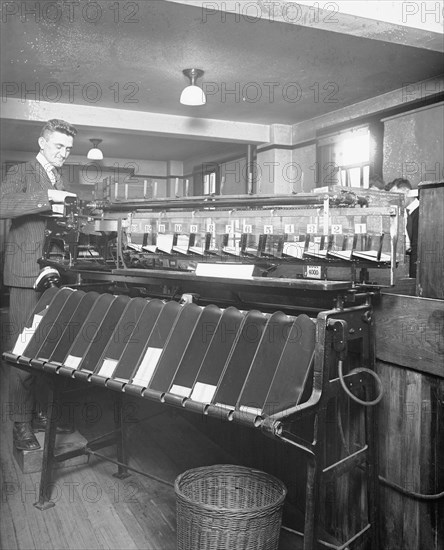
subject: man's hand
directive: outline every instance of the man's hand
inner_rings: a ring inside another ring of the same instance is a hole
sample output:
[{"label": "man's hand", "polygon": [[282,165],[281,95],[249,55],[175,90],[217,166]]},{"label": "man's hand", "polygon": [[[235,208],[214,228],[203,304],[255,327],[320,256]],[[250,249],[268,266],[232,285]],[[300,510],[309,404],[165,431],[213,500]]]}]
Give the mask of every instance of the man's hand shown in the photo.
[{"label": "man's hand", "polygon": [[68,192],[54,189],[49,189],[48,192],[48,197],[49,201],[57,203],[63,203],[66,197],[76,197],[77,195],[73,193]]}]

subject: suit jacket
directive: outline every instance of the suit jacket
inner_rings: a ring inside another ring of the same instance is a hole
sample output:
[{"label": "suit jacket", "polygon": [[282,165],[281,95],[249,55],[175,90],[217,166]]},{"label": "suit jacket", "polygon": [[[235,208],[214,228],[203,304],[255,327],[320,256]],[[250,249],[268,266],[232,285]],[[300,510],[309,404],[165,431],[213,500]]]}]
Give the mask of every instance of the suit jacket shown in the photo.
[{"label": "suit jacket", "polygon": [[409,277],[416,277],[417,262],[418,254],[418,240],[419,218],[419,207],[417,207],[409,214],[406,227],[410,242],[411,250],[410,254],[410,258]]},{"label": "suit jacket", "polygon": [[[12,219],[5,250],[4,284],[7,286],[31,288],[40,270],[37,260],[41,257],[45,238],[45,218],[38,214],[51,212],[51,208],[47,191],[54,188],[46,172],[37,160],[16,165],[9,170],[1,184],[0,199],[0,219]],[[57,184],[57,188],[63,189],[63,182]]]}]

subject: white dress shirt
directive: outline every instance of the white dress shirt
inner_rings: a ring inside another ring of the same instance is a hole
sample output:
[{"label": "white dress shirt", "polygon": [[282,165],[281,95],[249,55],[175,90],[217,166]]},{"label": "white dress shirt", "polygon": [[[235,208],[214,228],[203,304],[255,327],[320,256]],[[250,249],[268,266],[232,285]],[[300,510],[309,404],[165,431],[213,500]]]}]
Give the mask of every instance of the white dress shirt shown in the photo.
[{"label": "white dress shirt", "polygon": [[419,201],[416,197],[405,209],[407,215],[405,220],[406,224],[405,230],[406,250],[409,250],[411,247],[410,239],[407,232],[407,224],[408,216],[410,216],[413,212],[415,210],[419,207]]},{"label": "white dress shirt", "polygon": [[54,172],[54,166],[50,163],[47,160],[41,152],[39,152],[36,157],[36,160],[39,162],[46,172],[53,186],[57,185],[56,184],[56,176]]}]

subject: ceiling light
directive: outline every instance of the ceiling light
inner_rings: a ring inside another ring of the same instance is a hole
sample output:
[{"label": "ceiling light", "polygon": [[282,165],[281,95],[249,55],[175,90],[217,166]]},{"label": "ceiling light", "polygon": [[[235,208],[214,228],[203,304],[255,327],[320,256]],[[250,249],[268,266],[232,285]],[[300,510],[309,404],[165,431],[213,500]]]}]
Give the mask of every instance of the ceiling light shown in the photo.
[{"label": "ceiling light", "polygon": [[198,106],[204,105],[206,103],[206,99],[205,95],[203,91],[199,86],[195,85],[195,80],[203,76],[204,71],[199,69],[185,69],[182,73],[190,79],[190,85],[185,88],[182,92],[180,99],[180,103],[185,105]]},{"label": "ceiling light", "polygon": [[103,141],[100,139],[90,139],[91,144],[92,143],[93,147],[89,150],[87,154],[87,158],[90,160],[103,160],[103,155],[102,151],[98,148],[98,145]]}]

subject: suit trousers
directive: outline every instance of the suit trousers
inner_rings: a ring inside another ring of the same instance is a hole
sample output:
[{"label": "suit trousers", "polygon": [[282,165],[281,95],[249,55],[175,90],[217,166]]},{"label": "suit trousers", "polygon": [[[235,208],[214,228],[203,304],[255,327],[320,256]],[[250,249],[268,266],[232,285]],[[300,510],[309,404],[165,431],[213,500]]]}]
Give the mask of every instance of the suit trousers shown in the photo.
[{"label": "suit trousers", "polygon": [[[40,378],[17,368],[11,367],[10,376],[10,397],[11,401],[9,409],[14,422],[28,422],[32,420],[33,413],[37,410],[44,410],[46,403],[47,391],[45,385]],[[40,297],[33,289],[25,288],[10,287],[9,328],[10,339],[13,345],[22,331],[28,319]]]}]

